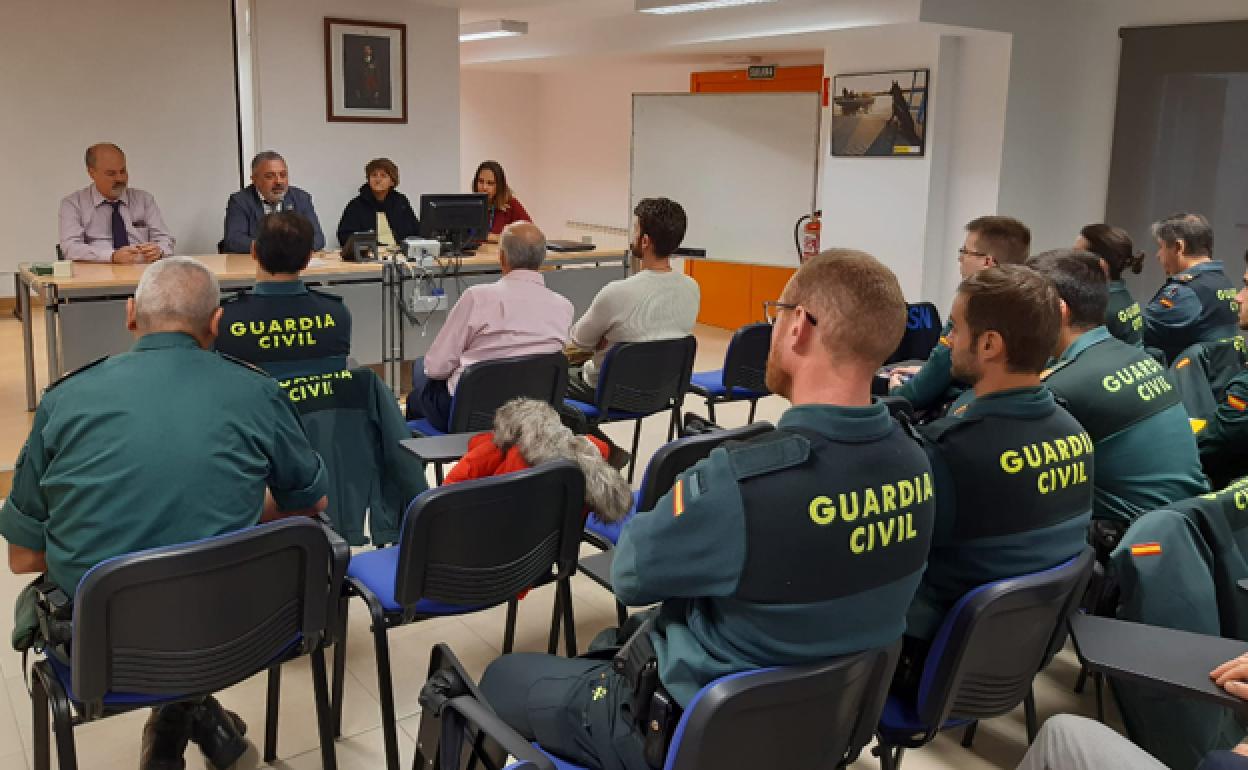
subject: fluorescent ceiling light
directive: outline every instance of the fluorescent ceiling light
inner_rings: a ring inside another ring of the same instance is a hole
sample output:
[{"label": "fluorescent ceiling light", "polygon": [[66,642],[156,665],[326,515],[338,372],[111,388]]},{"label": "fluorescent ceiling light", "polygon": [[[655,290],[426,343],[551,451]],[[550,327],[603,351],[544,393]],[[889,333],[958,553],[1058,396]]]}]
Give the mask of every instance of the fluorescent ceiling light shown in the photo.
[{"label": "fluorescent ceiling light", "polygon": [[636,11],[654,14],[670,14],[710,10],[728,7],[775,2],[777,0],[636,0]]},{"label": "fluorescent ceiling light", "polygon": [[529,31],[527,22],[501,19],[464,24],[460,26],[459,41],[464,42],[524,35]]}]

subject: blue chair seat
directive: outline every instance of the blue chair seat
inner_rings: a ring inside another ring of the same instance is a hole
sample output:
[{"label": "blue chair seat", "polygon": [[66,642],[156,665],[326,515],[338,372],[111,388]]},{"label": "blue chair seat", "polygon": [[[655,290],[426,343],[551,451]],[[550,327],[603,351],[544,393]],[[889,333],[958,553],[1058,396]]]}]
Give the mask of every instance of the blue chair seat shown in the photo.
[{"label": "blue chair seat", "polygon": [[[723,398],[729,395],[729,390],[723,385],[723,369],[713,371],[694,373],[691,378],[691,389],[696,393],[705,397]],[[744,400],[767,397],[771,393],[764,391],[754,391],[739,387],[732,387],[731,398],[735,400]]]},{"label": "blue chair seat", "polygon": [[428,437],[446,435],[444,431],[439,430],[432,425],[426,417],[421,419],[408,421],[407,425],[410,430],[417,434]]},{"label": "blue chair seat", "polygon": [[[914,701],[889,694],[879,722],[878,731],[887,743],[892,744],[901,743],[913,736],[923,736],[929,728],[919,716]],[[941,726],[942,731],[970,723],[970,719],[950,719]]]},{"label": "blue chair seat", "polygon": [[[185,696],[158,695],[131,693],[111,692],[105,695],[103,701],[105,708],[130,709],[142,706],[152,706],[184,700]],[[55,655],[47,655],[46,659],[71,702],[80,703],[72,689],[72,672],[70,666],[62,662]]]},{"label": "blue chair seat", "polygon": [[[579,411],[591,420],[599,419],[603,411],[596,405],[572,399],[566,399],[565,404]],[[650,413],[637,413],[614,410],[610,410],[607,414],[607,420],[614,421],[637,420],[650,416]]]},{"label": "blue chair seat", "polygon": [[[347,568],[347,576],[356,579],[374,594],[387,612],[401,612],[404,608],[394,599],[394,588],[400,548],[396,546],[361,553],[352,557]],[[473,612],[483,608],[443,604],[429,599],[421,599],[413,609],[418,615],[455,615]]]},{"label": "blue chair seat", "polygon": [[599,536],[614,545],[617,543],[623,527],[636,513],[640,497],[640,491],[633,491],[633,506],[624,518],[614,523],[607,523],[598,518],[596,513],[592,513],[586,518],[585,529]]}]

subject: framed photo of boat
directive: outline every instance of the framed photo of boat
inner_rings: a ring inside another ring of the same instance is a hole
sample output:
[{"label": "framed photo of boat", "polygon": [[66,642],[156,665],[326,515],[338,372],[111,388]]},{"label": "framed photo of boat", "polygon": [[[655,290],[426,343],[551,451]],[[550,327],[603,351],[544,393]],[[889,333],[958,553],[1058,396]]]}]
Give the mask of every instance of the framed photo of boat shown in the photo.
[{"label": "framed photo of boat", "polygon": [[916,69],[867,73],[839,74],[835,76],[829,100],[832,111],[830,141],[831,155],[841,157],[923,157],[926,147],[926,127],[930,87],[930,69]]}]

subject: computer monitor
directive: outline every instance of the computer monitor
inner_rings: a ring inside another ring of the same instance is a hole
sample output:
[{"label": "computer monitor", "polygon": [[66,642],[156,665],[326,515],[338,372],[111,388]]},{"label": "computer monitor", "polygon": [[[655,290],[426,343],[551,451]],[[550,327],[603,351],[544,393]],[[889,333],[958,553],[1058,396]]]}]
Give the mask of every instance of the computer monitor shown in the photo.
[{"label": "computer monitor", "polygon": [[422,195],[420,201],[420,231],[422,237],[435,239],[450,245],[443,253],[457,254],[462,253],[465,247],[485,240],[488,235],[487,204],[487,194],[438,194]]}]

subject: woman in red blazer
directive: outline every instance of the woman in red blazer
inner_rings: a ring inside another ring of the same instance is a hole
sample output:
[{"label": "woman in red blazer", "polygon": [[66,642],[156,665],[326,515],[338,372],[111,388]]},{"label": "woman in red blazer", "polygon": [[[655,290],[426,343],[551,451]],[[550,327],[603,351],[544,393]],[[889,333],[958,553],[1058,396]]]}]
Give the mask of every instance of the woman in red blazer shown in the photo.
[{"label": "woman in red blazer", "polygon": [[486,194],[488,211],[490,235],[498,236],[506,226],[517,221],[532,221],[528,213],[513,193],[507,182],[505,173],[498,161],[488,160],[480,164],[473,179],[472,186],[474,192]]}]

